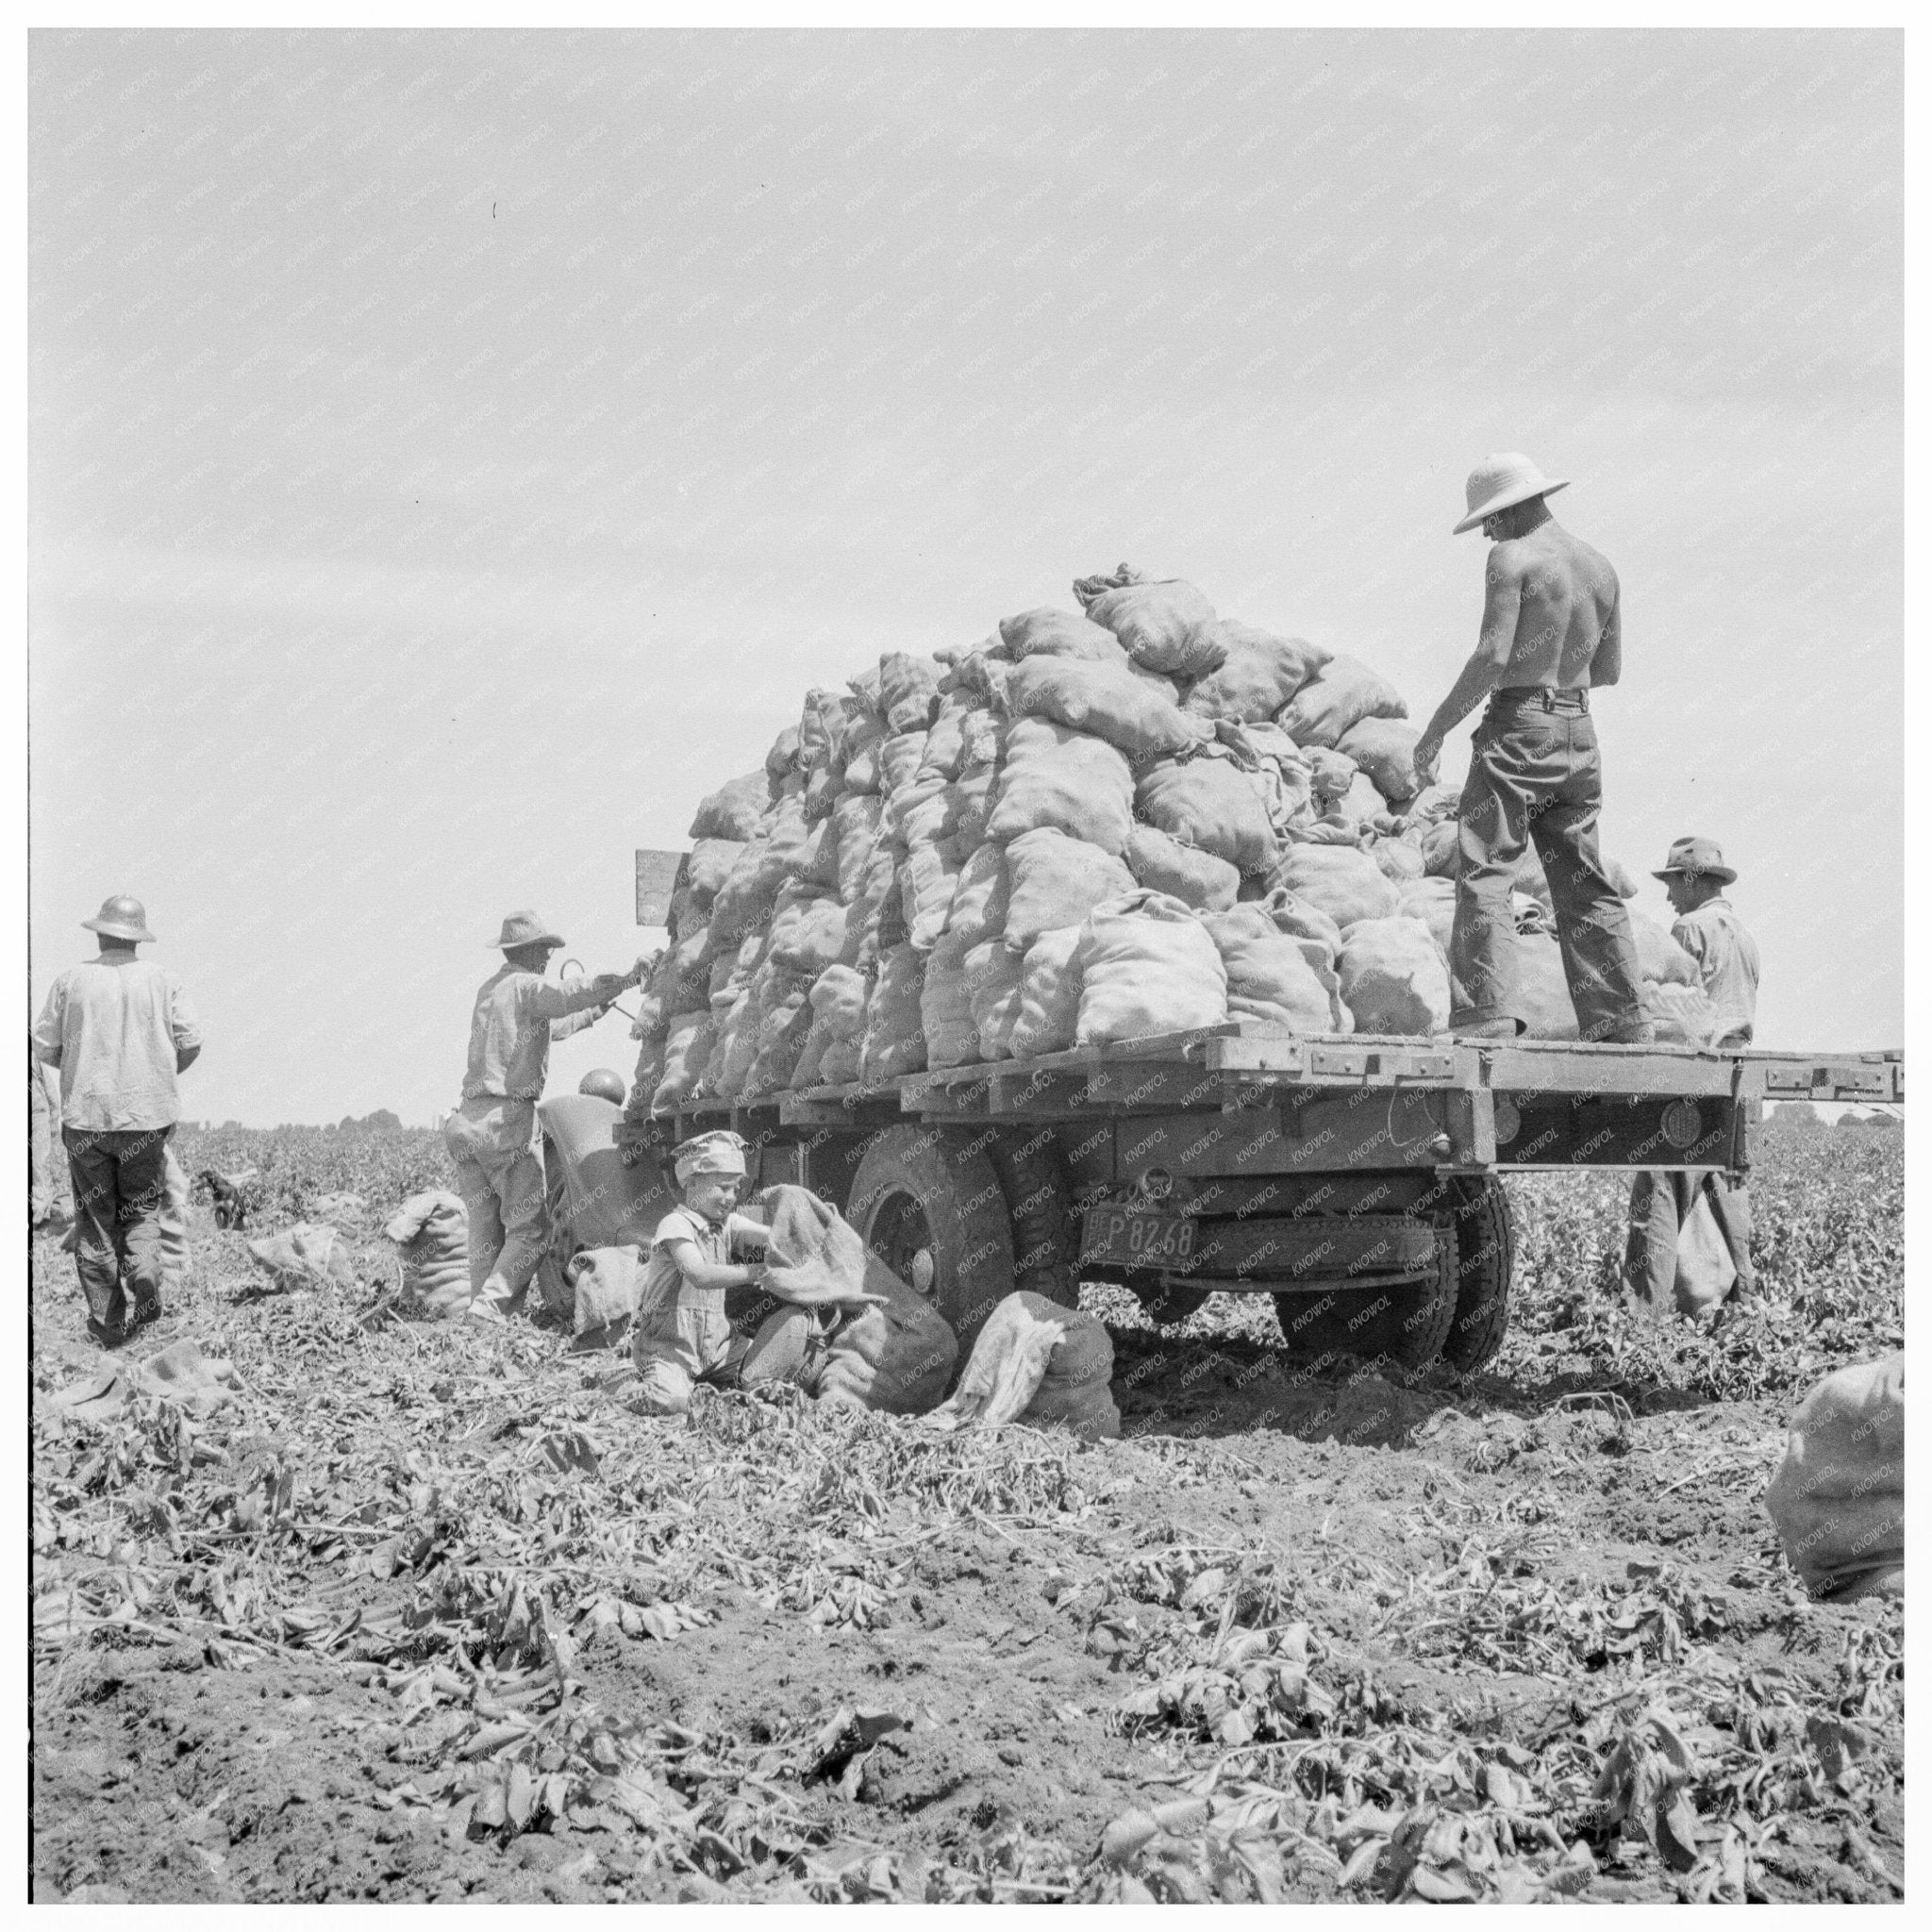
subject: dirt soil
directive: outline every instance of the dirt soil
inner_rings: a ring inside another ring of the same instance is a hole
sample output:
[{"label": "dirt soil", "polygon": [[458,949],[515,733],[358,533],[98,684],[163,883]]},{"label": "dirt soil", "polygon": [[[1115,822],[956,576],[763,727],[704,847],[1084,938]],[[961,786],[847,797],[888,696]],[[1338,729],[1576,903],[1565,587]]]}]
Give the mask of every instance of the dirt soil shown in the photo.
[{"label": "dirt soil", "polygon": [[1091,1446],[1024,1428],[947,1438],[912,1424],[705,1390],[687,1420],[646,1419],[628,1406],[622,1361],[525,1323],[364,1330],[355,1319],[382,1263],[369,1215],[364,1285],[265,1293],[236,1238],[197,1221],[195,1271],[135,1358],[185,1338],[235,1367],[234,1393],[197,1413],[132,1390],[117,1415],[77,1421],[52,1398],[99,1369],[66,1257],[49,1241],[34,1252],[34,1895],[97,1901],[1261,1898],[1894,1899],[1903,1896],[1903,1610],[1896,1603],[1811,1604],[1793,1580],[1759,1499],[1783,1448],[1790,1394],[1735,1400],[1516,1370],[1462,1389],[1302,1374],[1280,1349],[1268,1306],[1220,1297],[1181,1329],[1155,1330],[1120,1291],[1084,1291],[1113,1327],[1125,1440]]}]

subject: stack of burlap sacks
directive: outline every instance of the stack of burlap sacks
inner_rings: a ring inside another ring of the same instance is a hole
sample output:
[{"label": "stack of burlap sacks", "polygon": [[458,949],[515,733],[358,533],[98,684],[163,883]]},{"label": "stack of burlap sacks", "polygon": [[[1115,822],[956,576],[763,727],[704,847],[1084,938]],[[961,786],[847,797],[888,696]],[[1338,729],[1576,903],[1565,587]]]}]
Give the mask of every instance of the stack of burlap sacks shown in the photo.
[{"label": "stack of burlap sacks", "polygon": [[[1423,1035],[1443,1029],[1451,1013],[1447,957],[1458,861],[1454,788],[1417,786],[1404,699],[1364,662],[1220,617],[1200,591],[1182,581],[1149,581],[1125,568],[1074,585],[1084,614],[1041,608],[1008,619],[978,648],[925,657],[892,652],[841,691],[814,689],[758,772],[728,783],[699,807],[688,882],[671,908],[672,942],[645,998],[632,1109],[659,1113],[698,1098],[740,1100],[1241,1021],[1243,1033]],[[1535,1037],[1576,1037],[1545,881],[1532,854],[1515,901]],[[1634,910],[1648,1008],[1664,1040],[1707,1045],[1714,1023],[1693,962],[1658,924]]]}]

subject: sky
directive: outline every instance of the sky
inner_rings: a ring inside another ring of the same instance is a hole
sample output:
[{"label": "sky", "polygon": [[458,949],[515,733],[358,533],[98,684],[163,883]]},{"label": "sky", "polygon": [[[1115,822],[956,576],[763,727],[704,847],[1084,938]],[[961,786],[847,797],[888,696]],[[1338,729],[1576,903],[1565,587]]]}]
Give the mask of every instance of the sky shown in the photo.
[{"label": "sky", "polygon": [[[633,924],[633,850],[681,846],[700,796],[754,767],[813,684],[839,684],[884,651],[961,645],[1122,561],[1198,583],[1222,612],[1366,658],[1426,717],[1475,642],[1484,541],[1451,536],[1468,470],[1491,450],[1524,450],[1572,485],[1551,508],[1618,567],[1624,589],[1624,681],[1600,697],[1605,850],[1645,877],[1640,904],[1669,916],[1651,871],[1686,832],[1720,840],[1763,957],[1759,1043],[1831,1051],[1899,1044],[1903,1023],[1902,42],[1895,33],[36,33],[29,51],[29,891],[32,999],[92,945],[78,924],[111,891],[135,891],[208,1033],[183,1111],[264,1126],[390,1109],[425,1124],[456,1102],[473,998],[504,912],[536,907],[591,971],[622,968],[662,939]],[[554,1050],[552,1091],[637,1053],[614,1016]]]}]

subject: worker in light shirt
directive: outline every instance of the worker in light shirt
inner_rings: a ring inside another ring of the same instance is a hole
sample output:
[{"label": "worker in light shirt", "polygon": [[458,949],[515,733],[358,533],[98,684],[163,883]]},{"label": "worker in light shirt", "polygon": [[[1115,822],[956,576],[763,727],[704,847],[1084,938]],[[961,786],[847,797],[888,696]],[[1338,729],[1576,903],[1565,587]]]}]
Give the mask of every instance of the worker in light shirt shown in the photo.
[{"label": "worker in light shirt", "polygon": [[543,978],[552,953],[565,942],[532,911],[519,911],[506,918],[494,945],[505,954],[505,965],[477,990],[473,1010],[469,1055],[460,1107],[444,1121],[444,1139],[467,1209],[474,1315],[496,1316],[527,1288],[550,1238],[543,1172],[536,1151],[536,1102],[542,1097],[551,1043],[591,1024],[608,1009],[636,974],[604,974],[582,985],[554,986]]},{"label": "worker in light shirt", "polygon": [[[1697,963],[1706,993],[1719,1016],[1715,1046],[1727,1050],[1748,1046],[1753,1039],[1759,970],[1758,950],[1724,893],[1738,874],[1724,863],[1716,841],[1689,836],[1674,841],[1665,866],[1653,874],[1664,883],[1675,919],[1672,935]],[[1680,1229],[1701,1201],[1708,1206],[1737,1273],[1724,1310],[1728,1314],[1755,1301],[1756,1280],[1750,1255],[1750,1206],[1746,1184],[1721,1172],[1701,1174],[1680,1172],[1641,1173],[1634,1177],[1624,1272],[1626,1289],[1638,1301],[1661,1308],[1674,1305]]]}]

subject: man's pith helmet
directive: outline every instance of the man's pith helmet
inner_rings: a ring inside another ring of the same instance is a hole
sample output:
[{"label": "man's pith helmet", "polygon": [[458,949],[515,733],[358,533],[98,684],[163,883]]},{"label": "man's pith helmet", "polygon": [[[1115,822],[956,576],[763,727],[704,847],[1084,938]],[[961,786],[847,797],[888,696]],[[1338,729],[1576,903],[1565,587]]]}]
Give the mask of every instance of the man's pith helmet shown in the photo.
[{"label": "man's pith helmet", "polygon": [[154,942],[155,936],[147,929],[144,907],[137,898],[126,894],[118,894],[106,899],[95,918],[81,922],[83,926],[101,935],[136,942]]},{"label": "man's pith helmet", "polygon": [[1462,534],[1480,525],[1487,518],[1511,507],[1568,487],[1568,479],[1547,479],[1533,459],[1520,453],[1502,453],[1487,457],[1469,475],[1466,485],[1467,515],[1456,525],[1452,534]]}]

